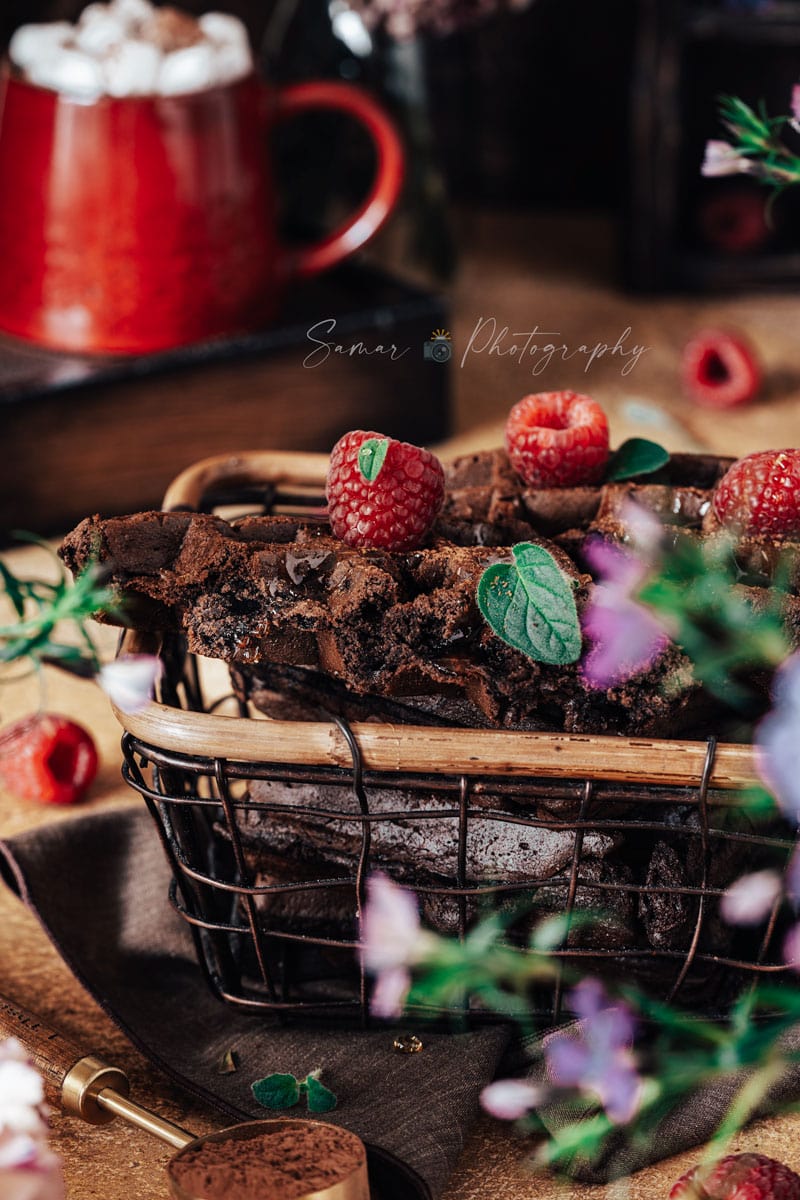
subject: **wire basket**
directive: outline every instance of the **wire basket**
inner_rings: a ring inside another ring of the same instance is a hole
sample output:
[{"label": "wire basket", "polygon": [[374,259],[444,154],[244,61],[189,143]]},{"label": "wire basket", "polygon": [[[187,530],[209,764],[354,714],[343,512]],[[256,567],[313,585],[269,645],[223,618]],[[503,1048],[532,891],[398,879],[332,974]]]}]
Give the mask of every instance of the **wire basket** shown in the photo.
[{"label": "wire basket", "polygon": [[[369,984],[360,962],[358,936],[366,878],[377,867],[415,888],[426,924],[462,938],[481,914],[498,906],[509,911],[509,938],[527,938],[531,921],[544,913],[594,911],[594,922],[568,921],[564,944],[550,951],[558,967],[553,984],[539,988],[532,1003],[542,1017],[559,1018],[567,969],[641,981],[654,994],[712,1012],[723,1012],[734,996],[760,976],[784,974],[780,901],[763,928],[737,931],[720,921],[719,900],[726,887],[747,870],[785,866],[796,844],[791,829],[776,820],[756,827],[740,804],[741,789],[754,779],[751,746],[702,742],[353,723],[334,717],[305,721],[267,720],[240,699],[235,717],[206,702],[197,662],[176,635],[159,646],[164,666],[160,700],[138,715],[116,714],[123,725],[124,776],[148,803],[173,872],[170,901],[192,930],[200,964],[214,993],[236,1008],[288,1017],[368,1019]],[[208,511],[236,501],[261,511],[319,511],[327,457],[317,455],[255,454],[208,460],[183,474],[169,490],[163,507]],[[127,633],[122,645],[127,652],[154,648],[142,635]]]}]

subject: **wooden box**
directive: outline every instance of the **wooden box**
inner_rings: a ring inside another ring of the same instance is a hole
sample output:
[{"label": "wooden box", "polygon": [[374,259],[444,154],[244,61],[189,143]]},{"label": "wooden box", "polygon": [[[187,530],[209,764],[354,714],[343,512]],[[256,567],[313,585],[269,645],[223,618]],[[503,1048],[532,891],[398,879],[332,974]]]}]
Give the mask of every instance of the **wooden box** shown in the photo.
[{"label": "wooden box", "polygon": [[727,136],[718,116],[719,96],[734,94],[755,108],[763,101],[771,116],[788,114],[800,56],[800,2],[783,2],[735,5],[709,0],[642,0],[631,100],[631,158],[629,204],[624,229],[626,280],[638,290],[743,288],[768,285],[795,286],[800,279],[800,188],[789,189],[777,199],[769,218],[766,213],[769,189],[744,175],[708,180],[700,175],[706,141]]}]

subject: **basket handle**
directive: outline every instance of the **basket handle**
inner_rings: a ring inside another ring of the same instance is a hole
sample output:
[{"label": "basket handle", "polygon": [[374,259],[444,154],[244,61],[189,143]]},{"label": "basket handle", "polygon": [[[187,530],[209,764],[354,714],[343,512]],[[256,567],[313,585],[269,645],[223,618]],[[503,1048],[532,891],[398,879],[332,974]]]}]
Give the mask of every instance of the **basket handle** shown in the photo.
[{"label": "basket handle", "polygon": [[167,489],[162,504],[162,510],[197,509],[203,496],[211,486],[245,484],[290,484],[294,487],[311,487],[324,488],[330,456],[322,453],[283,451],[254,451],[244,453],[213,456],[193,464],[176,477]]}]

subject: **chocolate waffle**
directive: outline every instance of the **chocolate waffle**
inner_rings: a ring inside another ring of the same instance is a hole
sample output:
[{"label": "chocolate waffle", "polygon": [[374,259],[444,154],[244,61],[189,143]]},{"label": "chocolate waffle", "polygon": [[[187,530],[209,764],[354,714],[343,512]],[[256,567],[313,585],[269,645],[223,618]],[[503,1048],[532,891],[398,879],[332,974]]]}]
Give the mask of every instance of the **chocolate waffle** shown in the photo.
[{"label": "chocolate waffle", "polygon": [[[545,546],[574,584],[579,614],[588,601],[593,583],[581,551],[588,536],[627,539],[625,502],[632,500],[658,514],[664,523],[707,539],[719,533],[712,505],[713,490],[732,460],[708,456],[674,455],[667,466],[644,482],[543,490],[528,489],[500,450],[456,459],[447,469],[448,486],[443,510],[423,548],[405,552],[351,549],[334,537],[323,519],[251,515],[229,523],[214,515],[176,512],[84,521],[64,542],[63,557],[74,572],[98,555],[125,601],[126,620],[137,628],[183,632],[191,651],[231,663],[236,691],[269,715],[315,716],[320,708],[351,718],[498,728],[666,736],[689,731],[701,737],[714,730],[720,707],[693,681],[690,664],[678,646],[670,645],[647,671],[615,688],[600,692],[585,683],[579,663],[559,667],[535,662],[494,636],[475,603],[478,581],[489,564],[509,560],[511,545],[525,540]],[[755,605],[764,602],[781,547],[753,538],[738,547],[743,587]],[[786,599],[786,620],[793,642],[800,642],[800,607],[794,593]]]}]

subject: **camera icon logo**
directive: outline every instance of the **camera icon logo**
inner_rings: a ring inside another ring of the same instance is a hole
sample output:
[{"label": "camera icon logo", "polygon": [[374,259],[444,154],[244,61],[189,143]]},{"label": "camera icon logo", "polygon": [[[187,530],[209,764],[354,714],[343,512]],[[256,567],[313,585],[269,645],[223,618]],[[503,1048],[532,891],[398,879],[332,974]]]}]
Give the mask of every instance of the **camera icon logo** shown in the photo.
[{"label": "camera icon logo", "polygon": [[451,338],[449,331],[442,329],[433,330],[431,338],[423,343],[423,361],[443,364],[449,361],[452,355]]}]

